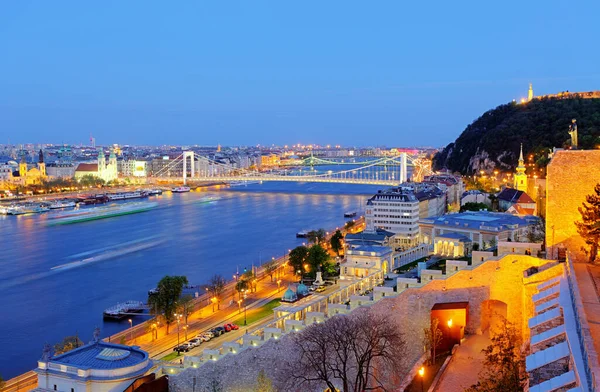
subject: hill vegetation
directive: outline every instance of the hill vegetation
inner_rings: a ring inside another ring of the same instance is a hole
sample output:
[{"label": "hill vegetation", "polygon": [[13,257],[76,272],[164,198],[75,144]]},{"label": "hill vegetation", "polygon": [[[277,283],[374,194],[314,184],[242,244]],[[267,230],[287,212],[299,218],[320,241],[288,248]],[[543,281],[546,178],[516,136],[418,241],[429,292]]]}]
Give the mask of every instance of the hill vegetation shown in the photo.
[{"label": "hill vegetation", "polygon": [[517,163],[520,144],[523,143],[524,154],[532,155],[537,166],[544,167],[548,162],[548,153],[555,147],[568,147],[570,138],[568,131],[569,124],[573,118],[577,119],[579,142],[579,149],[590,149],[600,147],[600,99],[586,99],[574,98],[570,99],[542,98],[522,104],[514,103],[504,104],[485,113],[468,126],[457,139],[435,155],[433,159],[433,170],[445,169],[463,174],[471,174],[481,170],[489,171],[496,170],[513,170]]}]

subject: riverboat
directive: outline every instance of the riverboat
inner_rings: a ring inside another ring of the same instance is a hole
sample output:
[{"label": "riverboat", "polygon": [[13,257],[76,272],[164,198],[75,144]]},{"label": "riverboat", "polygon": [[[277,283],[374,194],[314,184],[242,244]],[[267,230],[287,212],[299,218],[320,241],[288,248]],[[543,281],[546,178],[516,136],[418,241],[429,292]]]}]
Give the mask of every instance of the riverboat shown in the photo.
[{"label": "riverboat", "polygon": [[48,206],[49,209],[56,209],[73,208],[77,205],[75,201],[66,199],[67,200],[55,200],[51,202]]},{"label": "riverboat", "polygon": [[163,191],[162,189],[151,189],[147,191],[147,193],[149,196],[162,195]]},{"label": "riverboat", "polygon": [[344,215],[345,218],[351,218],[356,217],[357,213],[358,212],[352,211],[350,212],[345,212]]},{"label": "riverboat", "polygon": [[60,213],[52,217],[48,221],[48,225],[56,225],[69,224],[102,219],[144,212],[148,211],[155,207],[159,204],[155,202],[136,202],[134,203],[130,203],[118,205],[113,205],[102,207],[88,208]]},{"label": "riverboat", "polygon": [[107,194],[106,196],[110,202],[111,201],[124,200],[139,198],[143,198],[148,197],[148,193],[141,191],[136,191],[132,192],[123,192]]},{"label": "riverboat", "polygon": [[140,301],[134,301],[130,300],[116,305],[108,308],[104,310],[103,315],[104,319],[111,319],[118,320],[122,319],[126,317],[132,313],[141,313],[147,308],[145,304]]},{"label": "riverboat", "polygon": [[176,187],[171,189],[172,192],[175,193],[181,193],[190,192],[190,187],[184,186],[179,186],[181,187]]}]

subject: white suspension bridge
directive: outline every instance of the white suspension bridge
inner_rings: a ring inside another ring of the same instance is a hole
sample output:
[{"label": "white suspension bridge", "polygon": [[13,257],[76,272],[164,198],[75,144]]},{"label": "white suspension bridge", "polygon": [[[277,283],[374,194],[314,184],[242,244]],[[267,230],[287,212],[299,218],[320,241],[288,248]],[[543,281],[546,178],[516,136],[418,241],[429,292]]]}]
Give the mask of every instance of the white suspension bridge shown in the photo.
[{"label": "white suspension bridge", "polygon": [[[421,157],[412,156],[405,153],[392,157],[381,157],[365,160],[357,160],[353,162],[334,160],[328,160],[310,157],[290,167],[261,171],[237,168],[230,164],[213,160],[205,156],[199,155],[193,151],[185,151],[176,158],[166,161],[164,165],[150,176],[150,180],[157,183],[171,183],[181,181],[185,184],[189,182],[208,182],[241,183],[269,181],[333,183],[394,186],[407,181],[408,177],[408,168],[412,167],[413,179],[420,180],[423,176],[431,174],[430,161]],[[320,171],[314,170],[313,166],[328,165],[352,165],[353,167],[345,169]],[[310,165],[310,170],[304,167]]]}]

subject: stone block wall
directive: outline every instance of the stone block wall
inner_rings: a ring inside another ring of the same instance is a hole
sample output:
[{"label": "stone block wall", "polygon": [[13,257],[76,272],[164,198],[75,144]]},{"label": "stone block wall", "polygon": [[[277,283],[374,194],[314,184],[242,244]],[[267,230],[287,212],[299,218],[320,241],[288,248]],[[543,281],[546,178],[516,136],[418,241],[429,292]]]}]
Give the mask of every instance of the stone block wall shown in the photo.
[{"label": "stone block wall", "polygon": [[547,168],[546,205],[546,235],[547,253],[549,258],[557,258],[557,247],[563,246],[569,249],[576,262],[585,261],[586,257],[580,248],[585,245],[577,233],[574,222],[581,219],[578,209],[585,200],[585,196],[592,193],[596,184],[600,181],[600,150],[570,150],[556,152]]},{"label": "stone block wall", "polygon": [[540,342],[537,344],[531,346],[531,354],[544,350],[555,345],[566,341],[566,333],[562,333],[558,335]]},{"label": "stone block wall", "polygon": [[536,335],[551,329],[559,326],[560,325],[564,324],[564,318],[562,314],[562,308],[561,310],[561,315],[550,320],[546,322],[535,326],[530,329],[531,331],[531,335]]},{"label": "stone block wall", "polygon": [[569,371],[570,357],[567,356],[556,361],[550,363],[539,368],[533,370],[529,372],[529,385],[536,385],[543,382],[551,379]]}]

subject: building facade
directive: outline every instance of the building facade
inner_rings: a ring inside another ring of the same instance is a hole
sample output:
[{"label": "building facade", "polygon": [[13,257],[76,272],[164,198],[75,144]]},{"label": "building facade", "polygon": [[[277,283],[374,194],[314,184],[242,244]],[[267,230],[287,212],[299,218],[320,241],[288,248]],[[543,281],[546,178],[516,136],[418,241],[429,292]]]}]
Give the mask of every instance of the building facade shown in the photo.
[{"label": "building facade", "polygon": [[34,390],[40,392],[50,391],[73,392],[122,392],[138,378],[144,375],[152,368],[153,364],[146,352],[134,347],[100,341],[96,341],[54,357],[49,355],[49,349],[45,350],[42,358],[38,362],[38,366],[35,370],[38,376],[38,387]]},{"label": "building facade", "polygon": [[365,212],[366,232],[373,232],[378,228],[392,232],[396,234],[395,239],[396,243],[401,246],[411,247],[418,243],[419,227],[419,202],[414,193],[409,191],[404,191],[400,189],[393,189],[385,191],[381,191],[368,200]]},{"label": "building facade", "polygon": [[104,152],[101,150],[98,154],[97,163],[80,163],[75,171],[75,178],[78,180],[89,175],[96,177],[105,181],[106,182],[112,181],[118,178],[118,173],[117,160],[114,151],[111,152],[107,163]]}]

